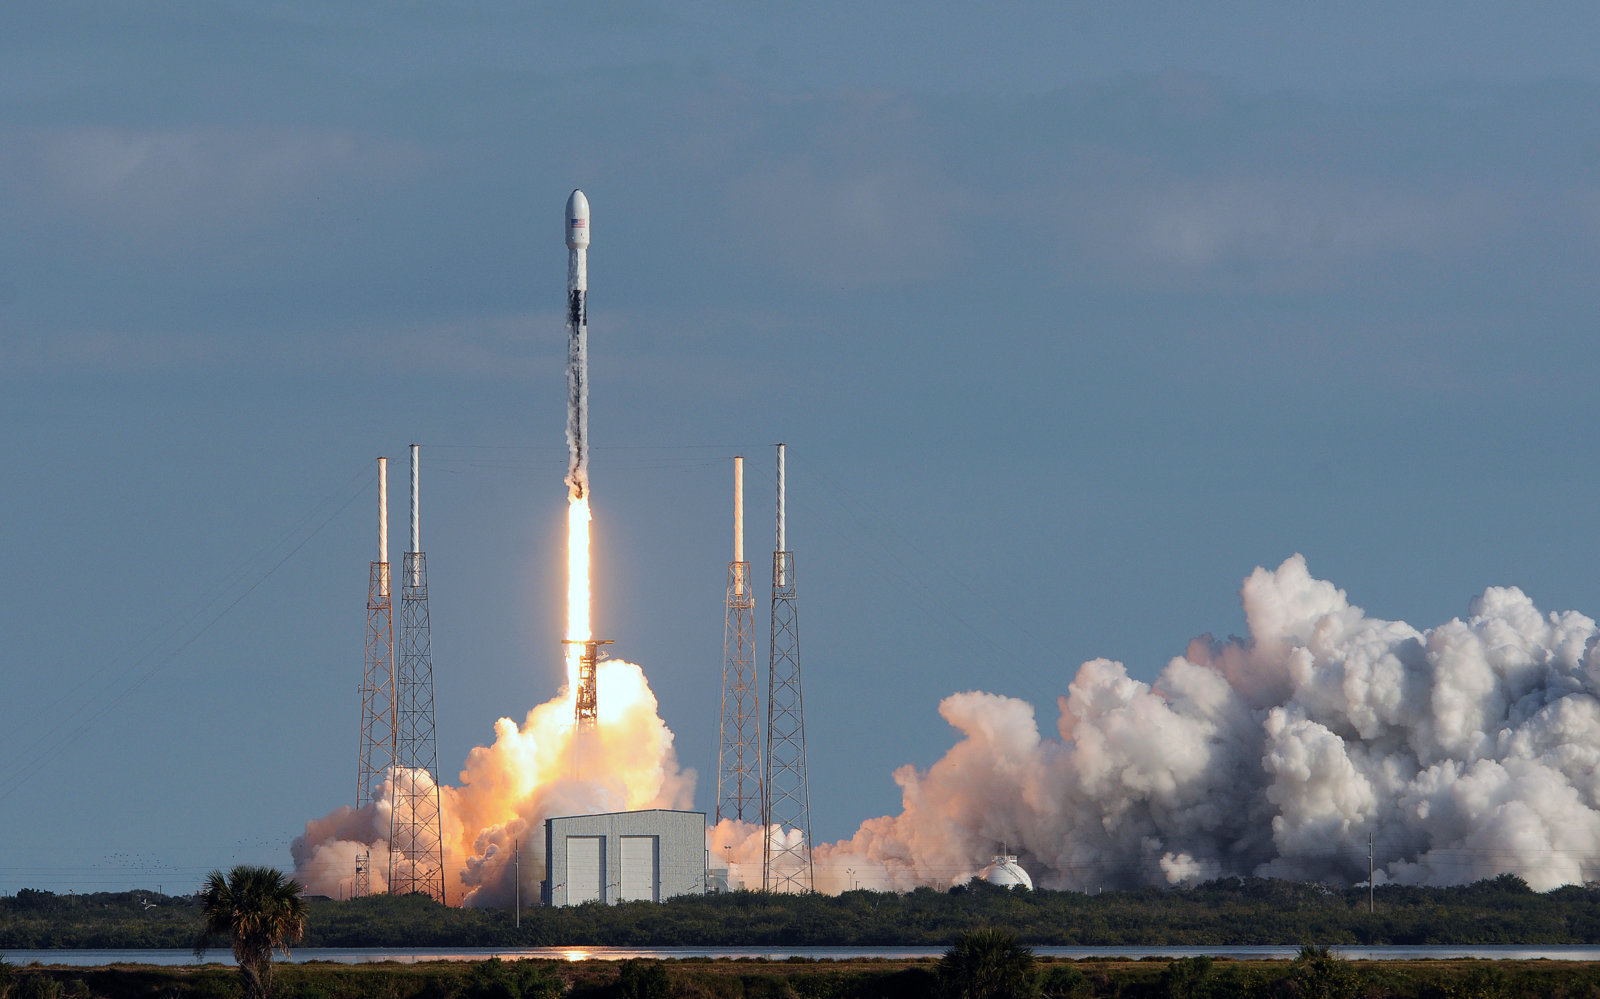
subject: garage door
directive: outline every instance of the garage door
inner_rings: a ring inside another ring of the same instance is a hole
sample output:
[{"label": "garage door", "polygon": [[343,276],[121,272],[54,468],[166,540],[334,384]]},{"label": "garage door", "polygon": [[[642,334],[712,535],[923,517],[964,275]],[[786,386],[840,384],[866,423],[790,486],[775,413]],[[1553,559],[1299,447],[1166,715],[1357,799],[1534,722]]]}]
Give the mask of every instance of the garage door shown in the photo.
[{"label": "garage door", "polygon": [[602,899],[601,890],[604,880],[604,837],[592,836],[570,836],[566,838],[567,854],[567,904],[578,904],[586,901]]},{"label": "garage door", "polygon": [[621,873],[619,898],[624,901],[639,900],[658,901],[657,836],[628,836],[620,837],[620,859]]}]

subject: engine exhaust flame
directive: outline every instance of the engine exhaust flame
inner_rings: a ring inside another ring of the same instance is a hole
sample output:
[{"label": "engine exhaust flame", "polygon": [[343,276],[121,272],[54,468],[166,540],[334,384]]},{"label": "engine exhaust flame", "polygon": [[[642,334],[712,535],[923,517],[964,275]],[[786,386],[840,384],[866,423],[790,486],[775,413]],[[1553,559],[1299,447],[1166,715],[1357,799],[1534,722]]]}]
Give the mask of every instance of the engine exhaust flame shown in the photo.
[{"label": "engine exhaust flame", "polygon": [[591,639],[590,531],[591,517],[588,498],[570,500],[568,510],[568,572],[566,641],[565,650],[567,687],[575,692],[578,680],[579,659],[583,652],[581,643]]},{"label": "engine exhaust flame", "polygon": [[[677,762],[673,734],[659,716],[656,699],[640,666],[617,658],[598,663],[598,681],[605,691],[596,726],[579,742],[573,722],[575,691],[569,685],[529,712],[521,724],[506,716],[495,724],[493,742],[470,750],[455,786],[441,786],[446,892],[448,903],[478,906],[510,905],[515,893],[513,843],[520,839],[523,902],[536,899],[543,874],[543,821],[551,816],[647,808],[690,809],[697,775]],[[346,806],[311,822],[291,846],[296,876],[313,893],[347,897],[356,853],[371,851],[373,892],[385,890],[380,881],[388,869],[388,835],[393,782],[385,782],[374,801],[360,810]],[[424,771],[413,776],[420,786],[429,779]],[[574,776],[579,753],[582,758],[582,776]]]}]

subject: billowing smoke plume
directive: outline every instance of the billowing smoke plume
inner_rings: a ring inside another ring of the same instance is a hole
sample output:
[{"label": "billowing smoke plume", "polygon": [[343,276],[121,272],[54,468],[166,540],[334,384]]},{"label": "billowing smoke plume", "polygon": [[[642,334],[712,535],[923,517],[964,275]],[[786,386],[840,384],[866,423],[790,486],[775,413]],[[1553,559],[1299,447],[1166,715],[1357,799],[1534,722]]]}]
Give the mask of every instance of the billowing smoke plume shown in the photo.
[{"label": "billowing smoke plume", "polygon": [[1030,704],[985,692],[957,693],[943,700],[939,711],[963,738],[929,770],[899,769],[903,811],[864,822],[853,838],[816,850],[818,889],[840,891],[848,874],[865,886],[897,889],[963,880],[1006,845],[1044,888],[1181,884],[1235,874],[1354,883],[1367,880],[1368,834],[1375,836],[1379,882],[1451,884],[1513,871],[1539,890],[1595,878],[1600,871],[1600,636],[1595,621],[1575,612],[1543,615],[1518,588],[1491,588],[1472,603],[1469,616],[1426,630],[1365,616],[1332,584],[1312,578],[1298,555],[1272,572],[1258,568],[1243,586],[1248,639],[1197,639],[1149,685],[1129,678],[1121,664],[1101,659],[1083,664],[1059,703],[1058,738],[1040,736]]},{"label": "billowing smoke plume", "polygon": [[[509,905],[515,893],[513,845],[520,841],[523,900],[534,899],[543,873],[543,822],[546,817],[645,808],[689,808],[696,774],[678,766],[671,732],[657,714],[657,703],[639,666],[619,660],[607,660],[597,666],[597,684],[604,692],[595,729],[580,734],[574,726],[574,693],[570,688],[530,711],[521,727],[508,717],[496,722],[494,744],[472,749],[461,772],[459,787],[441,786],[446,896],[450,904]],[[385,891],[389,859],[388,831],[393,789],[387,781],[373,803],[359,810],[347,806],[307,824],[305,833],[291,844],[296,876],[311,892],[337,897],[349,894],[357,854],[369,852],[371,891]]]},{"label": "billowing smoke plume", "polygon": [[[851,885],[898,890],[963,881],[1004,848],[1018,855],[1041,888],[1182,884],[1235,874],[1354,883],[1367,878],[1367,836],[1375,837],[1378,882],[1450,884],[1514,871],[1539,890],[1598,877],[1600,860],[1600,628],[1581,613],[1543,614],[1516,588],[1491,588],[1473,602],[1469,616],[1427,630],[1367,617],[1295,555],[1275,571],[1255,570],[1242,589],[1249,637],[1219,643],[1202,636],[1149,685],[1129,678],[1121,664],[1101,659],[1083,664],[1062,699],[1055,737],[1040,735],[1031,704],[976,690],[946,697],[939,712],[963,737],[927,771],[901,767],[902,812],[866,821],[852,838],[815,849],[817,889],[837,893]],[[493,745],[472,750],[457,787],[442,787],[447,890],[451,903],[508,904],[512,894],[511,845],[521,839],[525,899],[543,876],[542,823],[547,816],[650,807],[690,808],[695,774],[681,768],[642,671],[632,664],[609,660],[599,666],[600,718],[594,733],[575,734],[571,690],[531,711],[522,727],[501,718]],[[385,888],[390,788],[370,806],[315,819],[293,846],[297,876],[316,893],[346,893],[357,853],[370,852],[371,890]],[[763,832],[758,825],[723,821],[707,837],[712,866],[729,868],[732,887],[760,888]]]}]

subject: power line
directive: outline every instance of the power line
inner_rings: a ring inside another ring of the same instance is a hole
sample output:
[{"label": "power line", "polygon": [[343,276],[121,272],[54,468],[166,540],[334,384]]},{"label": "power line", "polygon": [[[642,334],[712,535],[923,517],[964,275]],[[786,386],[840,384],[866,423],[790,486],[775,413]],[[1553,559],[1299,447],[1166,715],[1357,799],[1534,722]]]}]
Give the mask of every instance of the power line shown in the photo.
[{"label": "power line", "polygon": [[[9,797],[39,772],[40,764],[97,723],[172,662],[286,564],[357,498],[365,487],[365,469],[348,479],[342,490],[359,480],[359,485],[307,533],[304,525],[342,492],[318,502],[286,535],[245,559],[221,579],[236,586],[248,580],[248,585],[223,603],[228,591],[217,586],[174,626],[159,628],[131,648],[147,647],[147,651],[135,655],[131,650],[113,658],[91,678],[91,682],[109,672],[122,671],[121,681],[101,688],[101,694],[87,697],[68,713],[67,723],[54,722],[54,734],[30,737],[31,751],[21,751],[0,782],[0,798]],[[275,549],[291,541],[295,542],[286,553],[252,578],[248,573]],[[163,653],[160,647],[174,640],[178,643]],[[132,662],[122,667],[117,666],[132,655]]]}]

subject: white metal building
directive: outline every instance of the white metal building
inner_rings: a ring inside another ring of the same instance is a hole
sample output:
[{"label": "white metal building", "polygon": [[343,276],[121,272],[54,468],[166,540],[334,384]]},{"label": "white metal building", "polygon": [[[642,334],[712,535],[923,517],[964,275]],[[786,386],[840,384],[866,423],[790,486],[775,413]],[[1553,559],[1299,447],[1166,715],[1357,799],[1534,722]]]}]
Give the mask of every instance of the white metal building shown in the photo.
[{"label": "white metal building", "polygon": [[546,873],[542,897],[546,905],[563,906],[598,900],[608,903],[637,900],[659,901],[678,895],[707,892],[706,814],[697,812],[656,809],[550,818],[545,821]]}]

